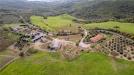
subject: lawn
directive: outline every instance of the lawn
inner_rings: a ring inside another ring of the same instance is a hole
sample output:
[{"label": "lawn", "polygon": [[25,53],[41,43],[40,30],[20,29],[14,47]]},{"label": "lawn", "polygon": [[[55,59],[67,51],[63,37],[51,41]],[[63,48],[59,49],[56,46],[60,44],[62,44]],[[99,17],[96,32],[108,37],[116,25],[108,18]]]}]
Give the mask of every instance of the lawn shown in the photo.
[{"label": "lawn", "polygon": [[95,23],[86,24],[85,27],[85,28],[90,29],[92,29],[96,27],[101,28],[107,29],[112,28],[112,29],[116,26],[117,26],[121,27],[117,29],[120,30],[120,31],[134,34],[134,23],[123,23],[110,21],[109,22]]},{"label": "lawn", "polygon": [[31,19],[32,24],[36,25],[46,30],[48,30],[53,31],[61,28],[62,27],[69,26],[67,25],[73,24],[73,21],[71,21],[75,18],[71,16],[66,14],[62,14],[64,15],[54,16],[47,17],[47,19],[42,18],[44,17],[38,16],[32,16]]},{"label": "lawn", "polygon": [[28,57],[26,58],[22,58],[17,60],[2,71],[1,70],[0,75],[134,75],[134,62],[130,62],[123,60],[114,60],[111,58],[104,55],[100,53],[87,53],[83,54],[78,58],[72,61],[68,61],[61,59],[59,54],[57,53],[48,53],[40,52],[36,54]]}]

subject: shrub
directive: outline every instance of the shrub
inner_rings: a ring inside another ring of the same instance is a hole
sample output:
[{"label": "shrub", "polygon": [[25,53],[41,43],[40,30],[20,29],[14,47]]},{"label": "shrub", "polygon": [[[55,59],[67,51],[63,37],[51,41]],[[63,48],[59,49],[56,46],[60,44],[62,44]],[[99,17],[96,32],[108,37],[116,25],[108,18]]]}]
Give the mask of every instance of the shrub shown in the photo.
[{"label": "shrub", "polygon": [[38,50],[31,48],[27,51],[29,52],[27,53],[34,54],[38,52]]}]

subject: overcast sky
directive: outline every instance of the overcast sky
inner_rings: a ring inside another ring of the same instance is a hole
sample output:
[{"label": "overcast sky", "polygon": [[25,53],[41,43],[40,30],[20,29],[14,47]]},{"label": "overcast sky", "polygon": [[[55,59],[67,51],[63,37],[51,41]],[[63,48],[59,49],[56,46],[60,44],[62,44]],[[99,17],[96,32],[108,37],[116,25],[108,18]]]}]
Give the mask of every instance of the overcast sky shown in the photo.
[{"label": "overcast sky", "polygon": [[48,2],[57,1],[62,1],[60,0],[27,0],[30,1],[44,1]]}]

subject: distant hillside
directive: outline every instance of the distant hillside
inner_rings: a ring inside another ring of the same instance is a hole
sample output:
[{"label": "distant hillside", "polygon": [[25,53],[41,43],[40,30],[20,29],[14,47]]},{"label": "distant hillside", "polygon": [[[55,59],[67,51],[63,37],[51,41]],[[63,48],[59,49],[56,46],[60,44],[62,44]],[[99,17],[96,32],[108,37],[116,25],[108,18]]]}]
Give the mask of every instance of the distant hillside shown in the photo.
[{"label": "distant hillside", "polygon": [[38,2],[40,1],[34,2],[35,1],[30,2],[25,0],[0,0],[0,1],[0,15],[2,11],[1,10],[6,9],[12,11],[10,10],[14,10],[18,13],[24,14],[29,13],[33,15],[46,16],[54,15],[58,15],[66,13],[70,14],[76,17],[91,21],[99,21],[114,20],[130,22],[134,22],[134,1],[132,0],[66,0],[59,2],[54,2],[50,3],[46,2]]},{"label": "distant hillside", "polygon": [[[86,2],[84,2],[86,3],[82,5],[78,5],[81,7],[75,9],[71,14],[72,14],[78,17],[90,20],[100,20],[104,19],[102,20],[113,19],[129,19],[127,20],[131,19],[134,19],[134,1],[127,1],[123,0],[125,1],[118,0],[120,1],[116,0],[118,1],[105,1],[95,2],[97,3],[93,2],[92,5],[87,5],[90,3]],[[87,6],[82,6],[85,5]]]}]

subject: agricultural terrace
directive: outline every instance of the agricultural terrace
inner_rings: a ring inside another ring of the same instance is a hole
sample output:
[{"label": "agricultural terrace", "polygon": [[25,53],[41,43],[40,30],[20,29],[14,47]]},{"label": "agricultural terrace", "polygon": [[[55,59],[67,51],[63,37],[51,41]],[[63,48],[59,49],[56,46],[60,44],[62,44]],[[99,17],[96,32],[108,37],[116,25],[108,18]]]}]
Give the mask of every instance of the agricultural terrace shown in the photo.
[{"label": "agricultural terrace", "polygon": [[114,27],[118,26],[120,28],[116,28],[122,32],[126,32],[132,34],[130,33],[134,34],[134,23],[123,23],[119,22],[109,21],[109,22],[95,23],[86,24],[85,27],[85,28],[89,29],[93,29],[97,27],[99,28],[108,29],[116,29]]},{"label": "agricultural terrace", "polygon": [[64,15],[56,16],[52,16],[48,17],[45,19],[44,17],[38,16],[32,16],[31,19],[32,24],[39,26],[41,28],[46,29],[44,30],[54,31],[59,29],[60,28],[68,26],[71,24],[75,24],[74,23],[72,20],[75,18],[71,16],[66,14],[62,14]]}]

